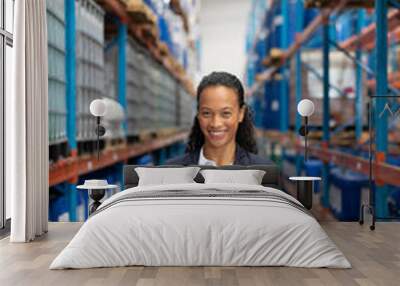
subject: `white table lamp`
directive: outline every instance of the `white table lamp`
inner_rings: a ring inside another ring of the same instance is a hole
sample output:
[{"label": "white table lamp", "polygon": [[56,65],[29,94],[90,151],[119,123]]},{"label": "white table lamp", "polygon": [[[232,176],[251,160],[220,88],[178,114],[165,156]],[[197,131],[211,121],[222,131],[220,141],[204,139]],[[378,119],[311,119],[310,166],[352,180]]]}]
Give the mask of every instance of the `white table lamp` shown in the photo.
[{"label": "white table lamp", "polygon": [[308,118],[313,114],[315,109],[314,105],[312,101],[308,99],[304,99],[299,102],[297,106],[297,110],[300,115],[305,118],[305,122],[304,129],[302,127],[300,130],[300,135],[304,136],[305,138],[305,146],[304,161],[306,162],[308,159],[308,148],[307,144],[308,124]]},{"label": "white table lamp", "polygon": [[90,104],[90,113],[97,118],[97,126],[95,132],[97,136],[97,158],[99,161],[99,154],[100,152],[99,147],[100,149],[99,142],[99,138],[105,134],[105,129],[104,127],[100,125],[101,117],[105,116],[106,110],[106,105],[102,99],[95,99],[97,100],[93,100]]}]

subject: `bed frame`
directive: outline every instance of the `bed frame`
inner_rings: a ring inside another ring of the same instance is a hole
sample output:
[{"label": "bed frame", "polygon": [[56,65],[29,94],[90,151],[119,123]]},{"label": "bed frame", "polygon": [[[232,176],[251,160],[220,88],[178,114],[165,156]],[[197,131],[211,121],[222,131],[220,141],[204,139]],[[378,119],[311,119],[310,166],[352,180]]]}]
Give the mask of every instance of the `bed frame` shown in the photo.
[{"label": "bed frame", "polygon": [[[213,166],[198,166],[202,169],[212,169],[235,170],[244,170],[251,169],[262,170],[267,171],[263,178],[262,183],[263,186],[276,188],[278,189],[282,189],[281,176],[279,167],[273,164],[269,165],[258,165],[244,166],[236,165],[215,167]],[[139,178],[137,174],[134,169],[140,165],[125,165],[123,171],[123,181],[124,189],[135,187],[138,185]],[[163,165],[161,166],[145,166],[143,167],[156,168],[160,168],[173,167],[178,168],[183,166],[177,165]],[[204,179],[200,173],[193,179],[199,183],[203,183]]]},{"label": "bed frame", "polygon": [[[245,166],[237,165],[214,167],[216,166],[211,166],[191,165],[196,166],[202,169],[211,169],[234,170],[246,170],[251,169],[262,170],[267,171],[262,180],[262,186],[270,187],[282,190],[283,186],[282,182],[282,178],[280,169],[277,165],[273,164],[268,165],[255,165]],[[309,211],[312,207],[313,203],[312,195],[313,197],[313,182],[305,182],[297,182],[297,195],[296,197]],[[123,171],[123,190],[130,188],[135,187],[138,185],[139,178],[137,173],[133,170],[141,165],[125,165]],[[140,167],[159,168],[173,167],[175,168],[184,167],[180,165],[163,165],[161,166],[142,166]],[[200,173],[193,179],[199,183],[204,183],[204,179]]]},{"label": "bed frame", "polygon": [[[237,165],[219,166],[221,167],[209,166],[193,165],[201,168],[202,169],[211,169],[234,170],[246,170],[251,169],[262,170],[267,171],[262,180],[262,186],[270,187],[278,189],[282,189],[281,176],[280,170],[278,166],[273,164],[269,165],[255,165],[245,166]],[[123,172],[123,190],[134,187],[138,186],[139,179],[138,175],[135,170],[136,167],[161,168],[178,168],[184,166],[178,165],[147,166],[139,165],[124,165]],[[93,199],[93,203],[89,207],[89,215],[95,212],[97,208],[101,205],[101,200],[105,194],[105,189],[101,189],[97,190],[93,190],[89,192],[89,196]],[[204,179],[200,173],[198,173],[194,180],[199,183],[204,183]]]}]

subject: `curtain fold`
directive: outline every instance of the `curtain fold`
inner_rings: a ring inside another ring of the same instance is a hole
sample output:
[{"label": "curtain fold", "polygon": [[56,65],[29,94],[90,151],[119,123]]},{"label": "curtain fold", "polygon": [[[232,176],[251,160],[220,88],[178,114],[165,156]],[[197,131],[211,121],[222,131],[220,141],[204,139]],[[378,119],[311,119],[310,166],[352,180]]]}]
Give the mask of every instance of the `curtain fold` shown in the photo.
[{"label": "curtain fold", "polygon": [[8,170],[6,176],[6,187],[11,189],[11,233],[10,242],[25,242],[30,241],[46,232],[48,228],[48,104],[48,67],[46,9],[45,0],[20,0],[15,2],[15,30],[14,51],[15,61],[14,84],[14,93],[11,97],[6,99],[7,110],[6,115],[6,165]]}]

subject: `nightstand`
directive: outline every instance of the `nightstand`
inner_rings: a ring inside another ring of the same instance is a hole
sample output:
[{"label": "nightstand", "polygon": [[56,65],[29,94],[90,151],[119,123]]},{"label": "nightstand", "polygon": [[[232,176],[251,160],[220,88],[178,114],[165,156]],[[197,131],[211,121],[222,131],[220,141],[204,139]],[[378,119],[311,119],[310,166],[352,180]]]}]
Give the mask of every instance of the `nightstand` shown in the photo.
[{"label": "nightstand", "polygon": [[294,181],[296,181],[297,187],[297,200],[299,200],[306,208],[310,210],[312,207],[313,195],[314,181],[319,181],[322,179],[319,177],[314,177],[300,176],[298,177],[289,177],[289,180]]},{"label": "nightstand", "polygon": [[119,187],[116,185],[109,185],[106,180],[85,180],[85,181],[84,185],[81,185],[77,186],[77,189],[84,189],[88,190],[89,197],[93,200],[93,202],[89,207],[89,217],[101,204],[101,200],[104,196],[105,195],[105,191],[109,189],[115,189]]}]

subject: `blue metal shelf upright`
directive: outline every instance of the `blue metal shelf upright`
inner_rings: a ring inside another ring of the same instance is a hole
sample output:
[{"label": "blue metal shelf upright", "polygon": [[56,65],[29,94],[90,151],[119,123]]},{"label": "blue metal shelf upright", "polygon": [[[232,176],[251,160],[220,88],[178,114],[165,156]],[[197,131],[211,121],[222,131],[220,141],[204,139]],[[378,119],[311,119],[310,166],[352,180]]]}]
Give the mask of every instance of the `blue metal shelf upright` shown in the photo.
[{"label": "blue metal shelf upright", "polygon": [[[328,158],[336,158],[337,164],[352,170],[356,169],[365,175],[369,172],[362,156],[354,157],[354,162],[349,162],[346,154],[332,146],[334,131],[331,135],[330,116],[330,90],[336,90],[342,97],[346,93],[330,82],[330,55],[332,51],[340,51],[348,58],[354,62],[354,73],[355,77],[354,88],[354,129],[356,142],[361,142],[363,138],[363,130],[367,123],[364,115],[367,111],[365,107],[366,103],[363,97],[366,91],[365,72],[369,78],[375,78],[374,94],[378,96],[374,109],[382,110],[387,102],[385,98],[378,98],[389,93],[399,95],[400,91],[396,90],[397,82],[394,86],[388,84],[388,32],[394,29],[399,13],[388,12],[388,7],[400,8],[398,1],[388,0],[375,0],[375,7],[373,15],[362,8],[355,10],[349,10],[344,1],[339,1],[330,7],[325,9],[304,10],[304,1],[275,0],[269,2],[269,6],[264,8],[264,17],[260,17],[266,37],[262,38],[256,33],[253,40],[257,45],[248,45],[248,47],[263,47],[258,41],[265,41],[265,50],[250,50],[249,54],[257,53],[256,60],[248,59],[247,82],[250,86],[250,94],[258,97],[252,102],[263,107],[256,110],[263,113],[260,125],[260,115],[256,115],[259,129],[275,129],[284,134],[288,132],[290,113],[288,95],[290,91],[287,83],[288,61],[294,56],[294,92],[296,105],[303,98],[302,87],[302,68],[308,69],[307,65],[301,61],[302,47],[322,50],[322,73],[317,77],[323,83],[322,116],[322,147],[315,152],[324,162],[322,169],[323,182],[322,203],[323,207],[330,207],[330,176],[331,172]],[[376,157],[377,164],[388,162],[388,121],[386,117],[380,119],[376,114],[373,121],[375,131]],[[375,190],[376,200],[376,213],[378,218],[388,217],[387,199],[390,194],[385,182],[397,183],[393,179],[386,176],[384,180],[378,178]],[[262,66],[263,59],[273,47],[283,50],[282,64],[272,68]],[[363,63],[363,57],[373,44],[373,53],[368,65]],[[301,118],[296,113],[294,125],[296,133],[301,125]],[[296,171],[299,175],[301,171],[301,158],[298,154],[296,161]],[[290,15],[295,10],[295,24],[294,26]],[[295,37],[289,28],[295,26]],[[388,168],[393,175],[399,172]],[[257,86],[261,86],[262,94],[258,91]],[[335,26],[339,20],[341,27]],[[379,178],[386,174],[377,174]],[[374,43],[369,41],[374,37]],[[352,150],[353,155],[358,150]],[[337,36],[336,29],[340,30]],[[351,164],[357,164],[357,168]]]}]

